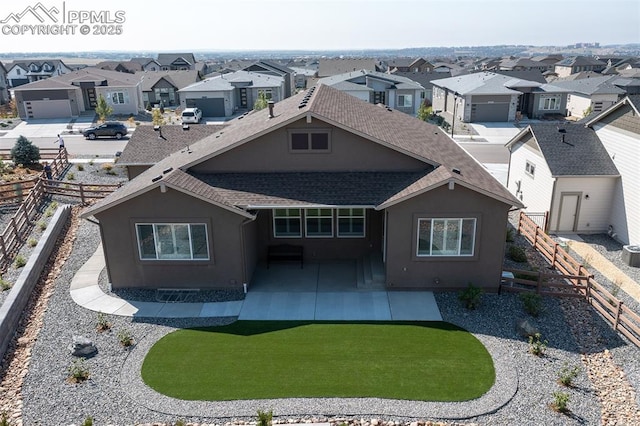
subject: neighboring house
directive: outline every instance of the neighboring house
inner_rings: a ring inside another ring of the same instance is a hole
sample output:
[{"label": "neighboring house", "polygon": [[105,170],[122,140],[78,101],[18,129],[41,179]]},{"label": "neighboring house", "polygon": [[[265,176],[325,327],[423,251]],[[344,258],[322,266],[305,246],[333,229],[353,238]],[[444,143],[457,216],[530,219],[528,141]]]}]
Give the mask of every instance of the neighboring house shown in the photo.
[{"label": "neighboring house", "polygon": [[531,60],[544,64],[546,67],[544,71],[553,71],[557,62],[563,60],[563,56],[560,54],[552,54],[548,55],[541,55],[532,57]]},{"label": "neighboring house", "polygon": [[245,71],[238,71],[231,73],[225,74],[200,81],[179,90],[182,107],[197,107],[201,109],[204,117],[229,117],[241,110],[246,111],[252,109],[260,93],[264,93],[268,100],[279,101],[285,97],[285,83],[283,77]]},{"label": "neighboring house", "polygon": [[554,66],[554,71],[560,78],[568,76],[572,74],[584,71],[591,71],[600,72],[606,68],[607,63],[592,57],[582,56],[573,56],[575,57],[566,58],[558,62]]},{"label": "neighboring house", "polygon": [[95,65],[96,68],[113,71],[124,72],[132,74],[136,72],[143,71],[143,66],[141,63],[134,61],[104,61]]},{"label": "neighboring house", "polygon": [[433,72],[434,65],[422,58],[397,58],[387,62],[387,67],[389,72],[395,73],[400,72],[407,73],[405,72],[420,73],[429,73]]},{"label": "neighboring house", "polygon": [[606,233],[610,224],[611,210],[615,188],[619,181],[620,173],[599,139],[596,132],[580,123],[562,122],[533,123],[516,135],[506,146],[510,152],[509,168],[507,186],[512,193],[524,203],[526,212],[548,213],[547,231],[552,233],[571,232]]},{"label": "neighboring house", "polygon": [[131,135],[118,160],[118,165],[126,167],[129,180],[134,178],[161,160],[173,153],[188,148],[194,143],[223,129],[222,125],[191,125],[187,126],[177,125],[168,125],[158,126],[140,125]]},{"label": "neighboring house", "polygon": [[71,72],[73,70],[60,60],[20,60],[6,65],[10,88],[11,87],[17,87],[24,84],[41,80]]},{"label": "neighboring house", "polygon": [[503,122],[514,121],[523,116],[530,118],[540,118],[546,115],[565,115],[566,97],[563,91],[550,85],[489,72],[480,72],[432,81],[433,87],[433,111],[439,111],[448,117],[465,122]]},{"label": "neighboring house", "polygon": [[156,61],[160,66],[160,70],[195,70],[197,69],[195,57],[192,53],[159,53]]},{"label": "neighboring house", "polygon": [[131,62],[135,62],[140,64],[142,68],[143,71],[160,71],[162,67],[154,58],[136,57],[132,58],[131,57]]},{"label": "neighboring house", "polygon": [[378,61],[372,58],[319,58],[318,75],[319,78],[327,77],[346,73],[359,70],[381,71],[378,65]]},{"label": "neighboring house", "polygon": [[193,70],[187,71],[166,71],[144,72],[136,73],[142,83],[141,87],[142,91],[143,101],[145,106],[152,105],[175,106],[180,105],[180,97],[178,91],[200,80],[198,71]]},{"label": "neighboring house", "polygon": [[136,114],[144,109],[140,78],[131,74],[89,67],[81,70],[71,72],[47,79],[23,85],[14,89],[14,94],[19,115],[23,119],[54,118],[70,118],[95,109],[99,96],[102,95],[113,109],[113,114]]},{"label": "neighboring house", "polygon": [[82,213],[82,217],[99,222],[108,278],[112,288],[229,288],[241,290],[246,283],[250,289],[255,266],[266,261],[269,248],[286,244],[298,248],[306,261],[340,260],[353,262],[373,256],[381,260],[386,288],[463,289],[470,283],[487,291],[497,291],[500,284],[509,211],[522,204],[438,127],[399,112],[367,103],[325,85],[321,85],[274,104],[272,108],[252,112],[230,122],[223,130],[192,144],[167,157]]},{"label": "neighboring house", "polygon": [[317,69],[313,69],[298,67],[290,67],[294,72],[295,89],[305,89],[311,86],[309,82],[317,77]]},{"label": "neighboring house", "polygon": [[461,66],[454,64],[442,62],[438,62],[433,64],[433,72],[442,73],[449,73],[449,75],[454,76],[461,74],[465,71]]},{"label": "neighboring house", "polygon": [[283,78],[285,84],[284,89],[284,98],[289,97],[295,92],[295,82],[294,80],[295,72],[286,66],[270,61],[261,60],[254,63],[249,66],[244,68],[244,71],[246,71],[268,75],[278,76]]},{"label": "neighboring house", "polygon": [[0,105],[4,105],[10,101],[9,82],[7,77],[7,73],[6,69],[2,63],[0,63]]},{"label": "neighboring house", "polygon": [[419,72],[393,72],[393,75],[400,77],[408,78],[422,86],[424,89],[424,96],[423,100],[425,99],[432,103],[433,101],[433,86],[432,81],[435,80],[450,77],[447,73],[439,72],[427,72],[423,73]]},{"label": "neighboring house", "polygon": [[[552,86],[558,88],[562,91],[567,93],[567,101],[566,108],[569,116],[581,118],[592,112],[600,112],[612,105],[625,95],[626,90],[614,84],[621,77],[613,76],[600,76],[566,81],[556,80],[551,83]],[[622,83],[631,84],[625,78]]]},{"label": "neighboring house", "polygon": [[621,176],[614,189],[611,205],[612,212],[609,223],[611,227],[610,235],[625,244],[640,244],[640,174],[637,169],[640,164],[640,95],[632,95],[625,98],[607,109],[586,123],[597,134],[608,154],[617,168]]},{"label": "neighboring house", "polygon": [[317,84],[328,85],[372,104],[382,104],[412,115],[416,114],[425,97],[425,90],[420,84],[408,78],[392,74],[366,70],[361,70],[319,79]]},{"label": "neighboring house", "polygon": [[514,59],[505,59],[501,61],[498,66],[498,69],[502,71],[536,71],[540,73],[548,70],[548,65],[544,63],[540,62],[527,58],[516,58]]}]

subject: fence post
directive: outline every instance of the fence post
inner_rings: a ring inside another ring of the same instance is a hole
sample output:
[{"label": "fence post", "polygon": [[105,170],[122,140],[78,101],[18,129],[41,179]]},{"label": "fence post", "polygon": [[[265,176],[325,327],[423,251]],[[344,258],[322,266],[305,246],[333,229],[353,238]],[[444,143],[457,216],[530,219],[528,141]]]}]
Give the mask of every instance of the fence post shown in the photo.
[{"label": "fence post", "polygon": [[535,230],[533,246],[534,250],[538,251],[537,245],[538,241],[538,237],[539,231],[540,228],[536,225]]},{"label": "fence post", "polygon": [[17,240],[21,240],[20,233],[19,233],[17,225],[15,221],[15,216],[12,216],[10,220],[10,224],[14,230],[15,235]]},{"label": "fence post", "polygon": [[2,255],[6,258],[8,254],[7,251],[3,235],[0,235],[0,249],[2,253]]},{"label": "fence post", "polygon": [[20,208],[23,212],[25,216],[25,220],[28,225],[31,225],[31,221],[27,210],[26,207],[26,203],[23,202],[20,207]]},{"label": "fence post", "polygon": [[83,204],[85,204],[85,198],[84,194],[83,185],[81,182],[79,185],[80,196],[82,205]]},{"label": "fence post", "polygon": [[551,265],[553,269],[556,269],[556,263],[558,251],[559,244],[558,243],[554,243],[554,248],[552,260]]},{"label": "fence post", "polygon": [[623,303],[621,300],[617,300],[616,310],[615,317],[613,325],[613,329],[616,331],[617,331],[621,312],[621,307]]},{"label": "fence post", "polygon": [[538,277],[537,281],[536,294],[540,294],[543,281],[543,274],[539,272],[538,273]]}]

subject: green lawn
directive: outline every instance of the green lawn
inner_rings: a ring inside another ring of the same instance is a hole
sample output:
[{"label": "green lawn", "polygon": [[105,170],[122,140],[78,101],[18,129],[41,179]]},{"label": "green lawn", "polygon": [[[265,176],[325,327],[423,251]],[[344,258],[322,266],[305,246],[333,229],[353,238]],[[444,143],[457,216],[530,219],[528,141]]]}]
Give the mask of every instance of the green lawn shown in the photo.
[{"label": "green lawn", "polygon": [[482,344],[471,334],[451,324],[440,322],[390,323],[348,323],[249,321],[239,321],[227,326],[178,330],[164,337],[152,347],[142,366],[142,377],[146,384],[162,394],[185,400],[230,400],[302,397],[374,397],[411,400],[440,401],[460,401],[476,398],[487,392],[494,382],[495,376],[492,359]]}]

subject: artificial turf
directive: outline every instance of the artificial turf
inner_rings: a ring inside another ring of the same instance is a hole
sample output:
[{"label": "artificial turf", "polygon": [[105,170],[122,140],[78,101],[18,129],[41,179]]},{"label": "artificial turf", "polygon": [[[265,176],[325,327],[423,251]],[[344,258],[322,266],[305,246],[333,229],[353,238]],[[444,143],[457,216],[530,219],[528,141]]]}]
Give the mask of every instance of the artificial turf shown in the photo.
[{"label": "artificial turf", "polygon": [[473,335],[451,324],[442,322],[410,322],[338,323],[284,321],[239,321],[226,326],[180,330],[170,333],[155,344],[146,356],[142,368],[142,377],[146,384],[162,394],[185,400],[230,400],[308,397],[374,397],[394,399],[436,401],[460,401],[478,398],[494,384],[495,374],[492,359],[484,347]]}]

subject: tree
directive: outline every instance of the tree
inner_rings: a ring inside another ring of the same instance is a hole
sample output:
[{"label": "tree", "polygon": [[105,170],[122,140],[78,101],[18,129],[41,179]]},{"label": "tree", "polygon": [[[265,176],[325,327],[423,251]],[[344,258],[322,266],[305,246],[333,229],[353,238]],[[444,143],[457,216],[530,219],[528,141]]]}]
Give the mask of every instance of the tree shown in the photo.
[{"label": "tree", "polygon": [[267,100],[265,92],[258,92],[258,97],[254,104],[254,110],[261,110],[267,107],[268,105],[268,100]]},{"label": "tree", "polygon": [[159,108],[154,108],[152,112],[152,121],[154,126],[158,126],[166,124],[164,119],[163,114]]},{"label": "tree", "polygon": [[98,100],[96,107],[95,106],[95,111],[98,116],[100,121],[105,121],[107,117],[113,113],[113,107],[109,106],[105,98],[100,93]]},{"label": "tree", "polygon": [[40,153],[39,148],[24,136],[22,134],[16,141],[14,146],[11,150],[11,156],[15,164],[21,164],[25,165],[37,163],[40,159]]},{"label": "tree", "polygon": [[426,101],[421,104],[417,114],[417,118],[421,120],[426,121],[432,116],[432,107],[427,105]]}]

